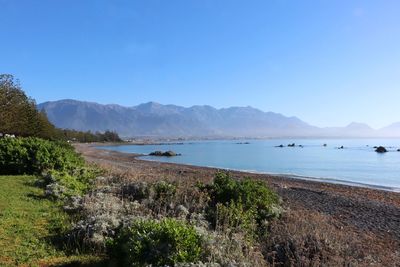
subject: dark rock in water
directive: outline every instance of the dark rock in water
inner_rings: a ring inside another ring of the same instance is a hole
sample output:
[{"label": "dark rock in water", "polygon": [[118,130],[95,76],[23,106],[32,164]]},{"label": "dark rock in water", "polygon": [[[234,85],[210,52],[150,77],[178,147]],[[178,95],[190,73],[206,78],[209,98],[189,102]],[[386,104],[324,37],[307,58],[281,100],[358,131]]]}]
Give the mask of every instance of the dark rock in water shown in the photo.
[{"label": "dark rock in water", "polygon": [[295,143],[291,143],[293,144],[288,144],[288,147],[295,147]]},{"label": "dark rock in water", "polygon": [[283,148],[284,146],[281,144],[281,145],[275,147]]},{"label": "dark rock in water", "polygon": [[235,144],[246,144],[246,145],[251,143],[249,142],[239,142]]},{"label": "dark rock in water", "polygon": [[164,152],[160,151],[156,151],[151,153],[148,155],[153,156],[165,156],[167,157],[178,156],[181,154],[178,154],[173,151],[168,151]]},{"label": "dark rock in water", "polygon": [[303,145],[299,145],[300,148],[303,148]]},{"label": "dark rock in water", "polygon": [[375,146],[372,148],[376,149],[379,147]]},{"label": "dark rock in water", "polygon": [[173,151],[167,151],[163,153],[163,156],[177,156],[178,154]]},{"label": "dark rock in water", "polygon": [[323,144],[324,147],[328,146],[326,145],[328,144]]},{"label": "dark rock in water", "polygon": [[397,152],[400,152],[400,149],[397,149]]},{"label": "dark rock in water", "polygon": [[384,153],[388,152],[386,148],[382,146],[380,146],[376,148],[375,152],[380,153]]},{"label": "dark rock in water", "polygon": [[344,146],[341,146],[336,149],[344,149]]},{"label": "dark rock in water", "polygon": [[152,152],[148,155],[153,156],[163,156],[163,152],[161,151],[154,151],[156,152]]}]

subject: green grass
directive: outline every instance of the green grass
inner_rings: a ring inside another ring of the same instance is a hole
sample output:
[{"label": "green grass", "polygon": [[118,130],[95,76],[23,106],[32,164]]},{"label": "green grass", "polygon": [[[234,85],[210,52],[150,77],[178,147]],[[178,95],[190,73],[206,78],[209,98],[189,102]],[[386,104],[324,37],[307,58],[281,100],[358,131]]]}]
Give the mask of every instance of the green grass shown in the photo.
[{"label": "green grass", "polygon": [[44,197],[43,189],[34,186],[36,177],[31,176],[0,176],[0,266],[60,266],[77,263],[88,264],[98,259],[96,256],[75,255],[69,256],[60,248],[54,245],[53,238],[61,233],[67,228],[70,222],[68,215],[61,210],[59,204]]}]

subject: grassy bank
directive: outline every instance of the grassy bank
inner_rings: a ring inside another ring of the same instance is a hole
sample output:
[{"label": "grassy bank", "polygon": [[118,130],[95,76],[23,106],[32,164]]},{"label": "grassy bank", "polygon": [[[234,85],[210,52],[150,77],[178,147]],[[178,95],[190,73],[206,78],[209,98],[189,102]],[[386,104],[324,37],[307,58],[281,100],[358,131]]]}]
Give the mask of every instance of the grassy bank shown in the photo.
[{"label": "grassy bank", "polygon": [[84,263],[95,262],[97,258],[83,255],[68,255],[62,249],[62,247],[57,247],[53,244],[52,240],[69,227],[70,223],[68,215],[60,208],[59,203],[49,200],[45,198],[43,189],[35,186],[35,176],[0,176],[0,266],[40,266],[63,265],[78,261]]}]

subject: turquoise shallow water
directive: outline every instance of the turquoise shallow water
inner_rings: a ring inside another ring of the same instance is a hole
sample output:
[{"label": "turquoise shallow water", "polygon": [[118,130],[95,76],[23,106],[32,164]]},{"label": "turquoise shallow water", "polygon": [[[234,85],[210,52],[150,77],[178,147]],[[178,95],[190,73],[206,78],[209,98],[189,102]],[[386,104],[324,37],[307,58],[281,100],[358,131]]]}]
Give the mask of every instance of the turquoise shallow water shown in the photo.
[{"label": "turquoise shallow water", "polygon": [[[158,150],[164,151],[172,150],[183,155],[175,157],[159,157],[143,156],[142,159],[175,163],[231,169],[253,172],[264,173],[282,174],[322,180],[330,182],[369,186],[396,191],[400,191],[400,152],[396,152],[400,147],[400,139],[273,139],[268,140],[241,140],[205,141],[185,142],[181,144],[141,145],[104,146],[100,148],[124,152],[146,154]],[[390,152],[383,154],[377,154],[372,147],[380,145],[386,146]],[[297,147],[287,147],[290,143],[295,143]],[[336,148],[344,145],[344,150]],[[237,143],[249,142],[249,144],[239,144]],[[286,147],[276,147],[282,144]],[[327,144],[326,148],[322,144]]]}]

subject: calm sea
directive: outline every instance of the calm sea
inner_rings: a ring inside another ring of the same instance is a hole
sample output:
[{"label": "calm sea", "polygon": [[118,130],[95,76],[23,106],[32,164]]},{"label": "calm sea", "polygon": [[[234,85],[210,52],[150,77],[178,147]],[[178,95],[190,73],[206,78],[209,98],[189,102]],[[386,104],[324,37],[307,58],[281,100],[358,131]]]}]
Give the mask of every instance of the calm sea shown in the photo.
[{"label": "calm sea", "polygon": [[[238,140],[185,142],[181,144],[144,145],[129,145],[100,147],[106,149],[129,153],[147,154],[157,150],[165,151],[172,150],[182,155],[175,157],[159,157],[143,156],[142,159],[220,168],[262,173],[282,174],[298,178],[322,180],[329,182],[375,187],[389,190],[400,191],[400,152],[396,152],[400,147],[400,139],[272,139],[268,140]],[[373,146],[385,146],[390,152],[383,154],[375,153]],[[295,142],[295,147],[286,146]],[[337,149],[343,145],[344,149]],[[277,146],[283,144],[283,148]]]}]

